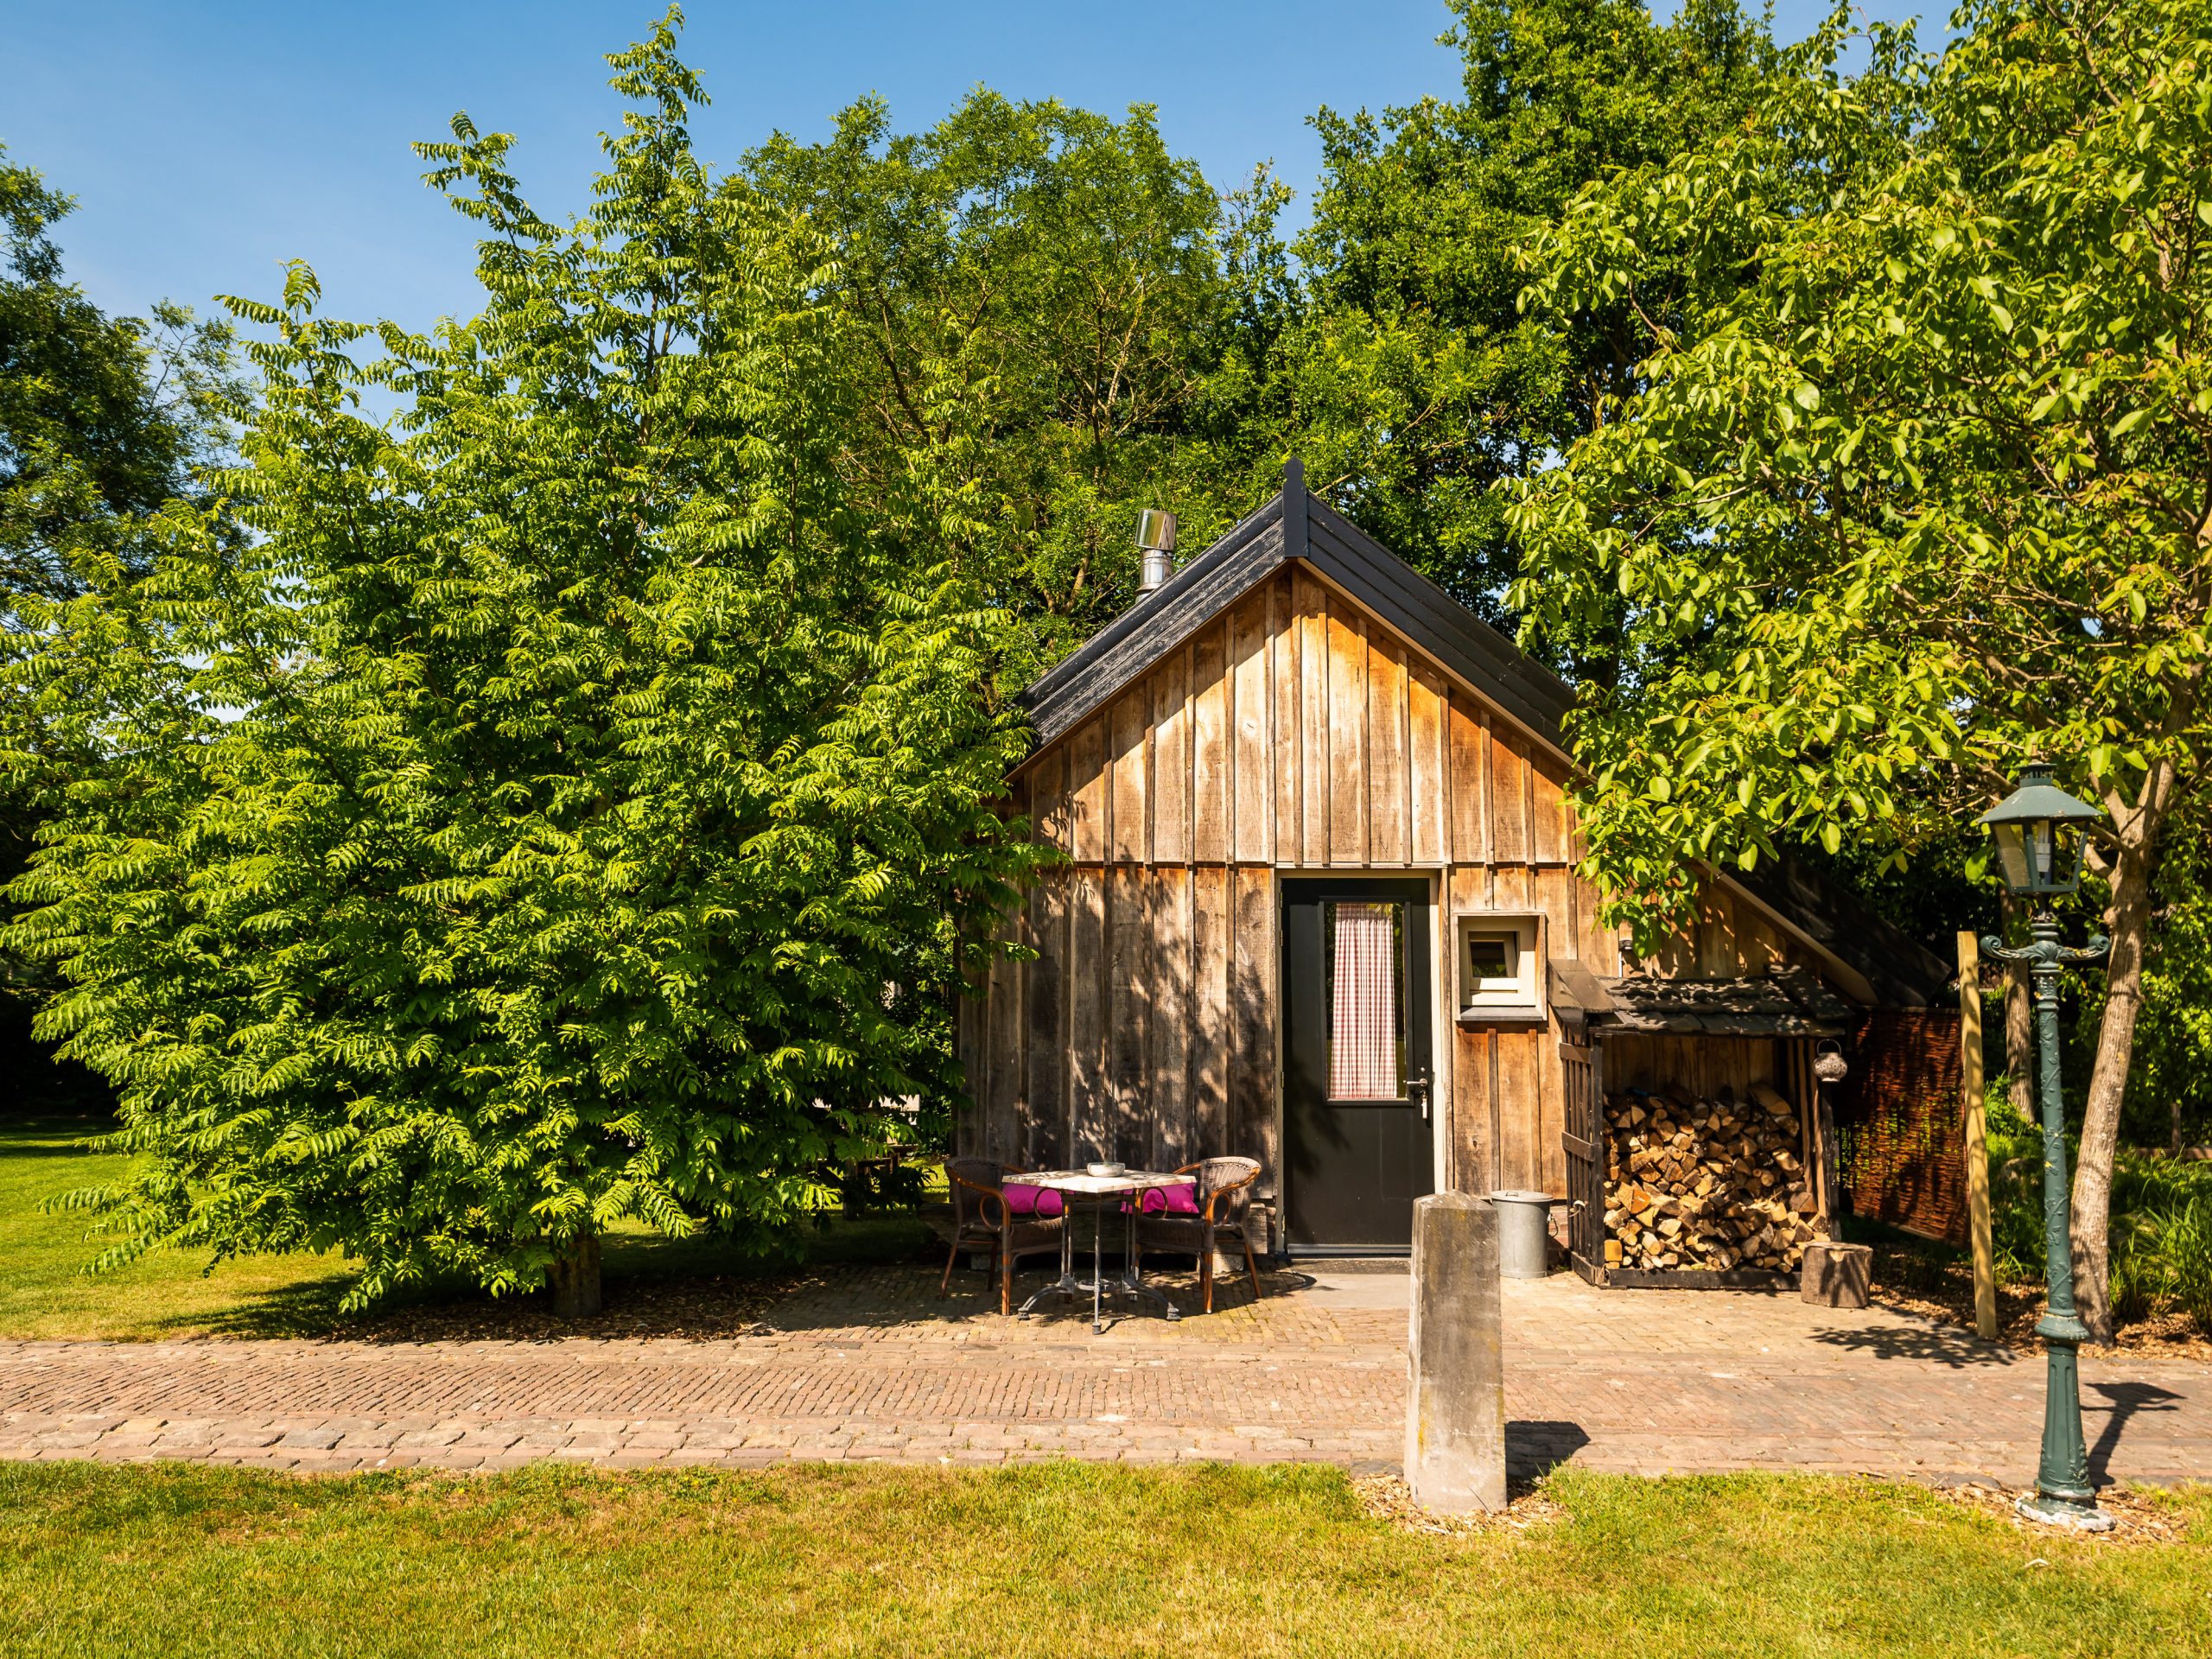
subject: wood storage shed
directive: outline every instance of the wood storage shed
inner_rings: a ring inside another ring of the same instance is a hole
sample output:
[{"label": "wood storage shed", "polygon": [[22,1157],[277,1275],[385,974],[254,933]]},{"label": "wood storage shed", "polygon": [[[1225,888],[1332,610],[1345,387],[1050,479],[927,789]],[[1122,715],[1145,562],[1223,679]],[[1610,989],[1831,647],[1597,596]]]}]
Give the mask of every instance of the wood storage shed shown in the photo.
[{"label": "wood storage shed", "polygon": [[[957,1127],[961,1151],[1035,1169],[1105,1155],[1155,1169],[1230,1152],[1260,1160],[1255,1243],[1296,1255],[1402,1253],[1414,1198],[1435,1190],[1539,1189],[1568,1199],[1573,1159],[1595,1159],[1589,1008],[1560,995],[1560,969],[1598,988],[1645,982],[1768,982],[1815,989],[1840,1029],[1874,1006],[1921,1007],[1942,993],[1942,967],[1902,935],[1802,871],[1767,868],[1745,880],[1709,872],[1701,920],[1655,960],[1630,961],[1573,867],[1582,852],[1567,789],[1573,770],[1560,731],[1572,690],[1306,489],[1294,460],[1280,492],[1025,693],[1038,742],[1009,781],[1016,809],[1063,855],[1006,925],[1036,957],[1001,963],[960,1011],[959,1042],[972,1098]],[[1807,1123],[1809,1033],[1673,1033],[1640,1055],[1632,1086],[1776,1090]]]}]

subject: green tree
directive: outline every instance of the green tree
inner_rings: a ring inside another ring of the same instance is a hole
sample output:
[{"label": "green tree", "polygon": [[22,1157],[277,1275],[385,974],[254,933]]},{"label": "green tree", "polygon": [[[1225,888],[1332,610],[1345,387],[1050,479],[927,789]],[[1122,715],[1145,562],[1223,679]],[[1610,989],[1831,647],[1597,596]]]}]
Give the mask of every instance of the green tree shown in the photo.
[{"label": "green tree", "polygon": [[2154,876],[2169,820],[2202,781],[2212,530],[2212,270],[2201,257],[2212,213],[2212,10],[2201,0],[1968,0],[1940,60],[1923,59],[1907,34],[1876,29],[1868,70],[1853,79],[1835,67],[1850,30],[1842,8],[1792,63],[1755,120],[1680,157],[1586,191],[1538,251],[1533,302],[1548,315],[1635,302],[1647,259],[1666,274],[1717,260],[1750,281],[1692,327],[1663,332],[1641,372],[1645,380],[1554,471],[1522,485],[1508,513],[1528,562],[1514,595],[1535,633],[1623,641],[1622,674],[1575,716],[1592,871],[1643,934],[1664,931],[1693,905],[1699,865],[1754,861],[1792,841],[1872,843],[1904,859],[2006,791],[2020,760],[2041,753],[2111,814],[2094,854],[2113,944],[2075,1190],[2084,1313],[2106,1334],[2107,1220],[2121,1103],[2142,1001]]},{"label": "green tree", "polygon": [[1032,626],[1027,670],[1069,647],[1127,607],[1135,588],[1135,517],[1146,505],[1178,511],[1187,545],[1199,546],[1249,506],[1238,416],[1287,292],[1272,219],[1285,194],[1262,175],[1243,194],[1220,199],[1193,162],[1170,155],[1146,105],[1120,121],[1050,101],[1018,103],[980,89],[926,133],[895,135],[883,102],[868,99],[842,111],[830,141],[808,146],[780,135],[752,155],[731,186],[805,215],[831,239],[836,263],[829,289],[849,316],[842,370],[858,399],[851,485],[860,500],[895,495],[918,453],[960,484],[968,509],[949,534],[957,556]]},{"label": "green tree", "polygon": [[158,305],[152,324],[107,316],[66,279],[51,229],[75,207],[31,169],[10,163],[0,146],[0,601],[10,632],[21,628],[16,596],[41,599],[80,591],[86,559],[143,573],[150,556],[145,524],[165,502],[191,493],[193,467],[221,453],[238,389],[230,379],[229,327],[200,322],[181,306]]},{"label": "green tree", "polygon": [[[2164,834],[2165,846],[2153,884],[2152,910],[2145,956],[2141,1012],[2121,1115],[2125,1138],[2139,1146],[2164,1144],[2173,1154],[2212,1138],[2212,792],[2201,788],[2183,801]],[[2085,985],[2085,1012],[2093,1012],[2101,982],[2094,976]]]},{"label": "green tree", "polygon": [[339,1246],[364,1261],[355,1305],[435,1273],[462,1273],[497,1293],[550,1280],[564,1311],[596,1304],[599,1236],[626,1217],[672,1234],[772,1226],[790,1217],[816,1160],[887,1131],[887,1103],[916,1094],[940,1110],[957,1086],[945,1027],[950,988],[988,960],[989,924],[1035,855],[992,807],[1022,733],[988,698],[1000,621],[950,564],[938,527],[963,509],[927,452],[863,505],[840,469],[856,422],[822,240],[768,201],[700,166],[686,126],[701,87],[676,56],[674,12],[645,44],[608,60],[631,109],[581,219],[556,225],[533,213],[505,165],[511,141],[455,117],[452,141],[420,146],[434,184],[479,226],[483,312],[425,337],[321,317],[314,276],[294,267],[280,307],[234,300],[265,383],[237,467],[218,480],[254,534],[233,538],[210,512],[168,509],[154,569],[48,606],[30,696],[116,763],[75,789],[18,893],[38,905],[10,937],[56,960],[70,979],[43,1027],[120,1090],[120,1144],[145,1156],[129,1184],[86,1196],[118,1235],[110,1262],[160,1244],[245,1252]]},{"label": "green tree", "polygon": [[[1257,420],[1274,423],[1281,448],[1299,447],[1314,486],[1477,612],[1505,623],[1504,591],[1520,567],[1493,484],[1536,472],[1599,423],[1603,408],[1632,390],[1656,327],[1678,327],[1740,278],[1718,264],[1653,266],[1635,296],[1537,320],[1522,315],[1517,246],[1560,215],[1580,188],[1612,172],[1658,162],[1741,120],[1773,60],[1766,29],[1731,0],[1688,0],[1670,22],[1656,22],[1639,0],[1451,0],[1458,24],[1443,40],[1464,56],[1463,96],[1370,114],[1319,113],[1325,173],[1300,252],[1302,308],[1273,353]],[[1604,642],[1577,636],[1580,655],[1560,655],[1539,628],[1529,643],[1581,677],[1608,678],[1615,654]]]},{"label": "green tree", "polygon": [[[52,229],[74,206],[33,170],[10,163],[0,146],[0,664],[16,663],[33,645],[43,607],[84,590],[87,572],[143,574],[151,561],[150,520],[168,503],[193,495],[194,467],[222,455],[238,391],[231,374],[228,326],[198,321],[181,306],[157,306],[151,325],[105,315],[66,278]],[[0,685],[0,884],[21,872],[54,792],[100,763],[99,755],[72,747],[22,699]],[[53,983],[39,966],[12,952],[0,955],[0,1039],[27,1094],[44,1061],[23,1044],[31,1015]]]}]

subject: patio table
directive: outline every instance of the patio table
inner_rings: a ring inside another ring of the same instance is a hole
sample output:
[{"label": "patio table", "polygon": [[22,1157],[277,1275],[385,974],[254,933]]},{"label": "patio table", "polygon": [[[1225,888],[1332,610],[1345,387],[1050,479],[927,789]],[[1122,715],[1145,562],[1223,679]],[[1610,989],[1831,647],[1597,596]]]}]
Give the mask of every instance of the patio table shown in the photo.
[{"label": "patio table", "polygon": [[[1094,1176],[1083,1170],[1062,1170],[1006,1175],[1006,1185],[1023,1185],[1062,1194],[1065,1203],[1086,1203],[1093,1208],[1093,1272],[1088,1281],[1076,1278],[1072,1266],[1072,1228],[1062,1227],[1062,1271],[1058,1280],[1033,1294],[1018,1312],[1026,1320],[1039,1299],[1056,1294],[1071,1301],[1086,1292],[1093,1298],[1093,1334],[1103,1332],[1102,1297],[1121,1294],[1156,1301],[1169,1322],[1179,1321],[1180,1313],[1163,1293],[1142,1281],[1136,1248],[1136,1230],[1141,1192],[1195,1183],[1195,1175],[1126,1171],[1117,1176]],[[1102,1242],[1107,1204],[1127,1198],[1128,1236],[1122,1268],[1111,1281],[1103,1272]]]}]

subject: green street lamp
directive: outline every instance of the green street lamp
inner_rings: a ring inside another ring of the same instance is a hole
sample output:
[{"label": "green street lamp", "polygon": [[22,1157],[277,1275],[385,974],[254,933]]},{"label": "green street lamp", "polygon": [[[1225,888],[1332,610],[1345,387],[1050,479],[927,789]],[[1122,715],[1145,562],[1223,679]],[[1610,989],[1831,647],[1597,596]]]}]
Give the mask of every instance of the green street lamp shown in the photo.
[{"label": "green street lamp", "polygon": [[2028,945],[2007,950],[1995,935],[1984,938],[1984,949],[1993,958],[2028,964],[2032,976],[2039,1051],[2039,1089],[2043,1129],[2048,1309],[2035,1328],[2047,1341],[2047,1376],[2044,1424],[2035,1496],[2019,1500],[2019,1512],[2031,1518],[2088,1531],[2111,1530],[2113,1518],[2097,1507],[2088,1473],[2079,1397],[2078,1347],[2090,1334],[2075,1313],[2070,1246],[2069,1191],[2058,1049],[2058,982],[2061,966],[2102,962],[2110,943],[2100,934],[2084,949],[2061,947],[2049,899],[2077,890],[2089,825],[2104,815],[2053,785],[2048,766],[2031,764],[2014,793],[1978,821],[1990,828],[2007,887],[2033,905]]}]

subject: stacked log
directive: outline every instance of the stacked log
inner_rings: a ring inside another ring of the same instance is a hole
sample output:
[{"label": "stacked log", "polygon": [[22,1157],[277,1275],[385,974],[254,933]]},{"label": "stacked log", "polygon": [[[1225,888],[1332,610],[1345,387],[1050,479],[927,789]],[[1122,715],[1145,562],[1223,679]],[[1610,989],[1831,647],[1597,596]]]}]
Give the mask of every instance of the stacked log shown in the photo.
[{"label": "stacked log", "polygon": [[1657,1096],[1635,1092],[1607,1099],[1605,1127],[1607,1171],[1605,1254],[1608,1267],[1643,1270],[1795,1272],[1815,1232],[1816,1200],[1801,1153],[1800,1128],[1792,1104],[1766,1084],[1753,1084],[1751,1099],[1738,1101],[1725,1085],[1713,1099],[1699,1099],[1677,1085]]}]

